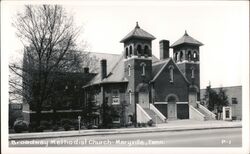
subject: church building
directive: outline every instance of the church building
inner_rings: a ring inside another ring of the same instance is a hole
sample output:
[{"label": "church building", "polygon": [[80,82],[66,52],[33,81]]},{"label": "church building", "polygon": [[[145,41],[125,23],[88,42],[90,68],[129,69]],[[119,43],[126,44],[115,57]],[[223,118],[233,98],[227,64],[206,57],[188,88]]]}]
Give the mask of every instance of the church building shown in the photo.
[{"label": "church building", "polygon": [[[190,115],[190,106],[196,108],[199,100],[200,84],[200,71],[199,56],[200,54],[199,47],[204,45],[190,36],[186,32],[182,37],[170,46],[168,40],[162,40],[159,42],[160,50],[160,59],[156,58],[152,53],[152,42],[155,38],[153,35],[145,31],[137,23],[134,29],[123,38],[120,42],[124,44],[124,51],[116,63],[113,68],[109,68],[109,59],[102,59],[100,62],[100,73],[95,76],[88,84],[84,86],[85,102],[94,102],[96,106],[101,106],[103,103],[113,107],[115,111],[122,110],[119,112],[112,112],[113,114],[112,119],[113,123],[119,123],[128,124],[134,122],[146,122],[150,120],[157,123],[167,122],[165,120],[186,119],[194,116],[194,114]],[[102,108],[100,108],[95,111],[96,115],[93,119],[94,124],[100,124],[104,118],[102,112]],[[170,57],[169,48],[173,48],[173,58]]]},{"label": "church building", "polygon": [[[115,125],[121,127],[139,123],[163,123],[169,120],[186,119],[207,120],[216,118],[216,116],[199,103],[200,99],[200,48],[203,44],[190,36],[185,32],[183,36],[172,44],[167,40],[162,40],[159,42],[160,54],[160,59],[156,58],[152,53],[152,41],[156,39],[153,35],[144,30],[136,23],[135,28],[130,32],[119,42],[124,44],[123,54],[119,55],[110,54],[100,60],[99,73],[91,73],[87,70],[81,74],[71,74],[76,77],[58,80],[58,85],[65,88],[58,91],[58,97],[51,104],[62,104],[53,109],[47,105],[45,111],[41,111],[46,120],[51,120],[51,116],[53,117],[57,116],[59,121],[63,118],[69,118],[76,119],[80,115],[83,121],[96,125]],[[23,108],[24,117],[29,123],[35,120],[35,112],[32,107],[26,104]],[[173,56],[170,58],[170,49],[173,49]]]}]

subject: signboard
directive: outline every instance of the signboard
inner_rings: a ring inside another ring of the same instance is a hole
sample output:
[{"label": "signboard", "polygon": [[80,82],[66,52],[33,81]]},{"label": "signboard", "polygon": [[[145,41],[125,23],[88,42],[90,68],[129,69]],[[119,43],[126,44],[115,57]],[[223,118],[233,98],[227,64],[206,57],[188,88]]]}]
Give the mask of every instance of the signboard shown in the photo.
[{"label": "signboard", "polygon": [[120,98],[118,97],[113,97],[112,105],[113,103],[113,105],[118,104],[120,104]]},{"label": "signboard", "polygon": [[223,107],[223,120],[232,120],[232,111],[231,107]]}]

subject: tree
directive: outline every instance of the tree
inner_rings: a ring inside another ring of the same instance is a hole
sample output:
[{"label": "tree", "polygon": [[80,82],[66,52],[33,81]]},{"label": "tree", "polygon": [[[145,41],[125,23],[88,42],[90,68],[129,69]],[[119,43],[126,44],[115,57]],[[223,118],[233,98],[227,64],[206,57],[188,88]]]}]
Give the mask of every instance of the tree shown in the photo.
[{"label": "tree", "polygon": [[77,39],[80,31],[79,27],[74,26],[73,17],[68,15],[63,7],[56,5],[40,5],[34,6],[26,5],[23,13],[18,13],[12,25],[17,29],[16,33],[23,44],[24,48],[23,53],[23,59],[9,64],[10,74],[11,74],[9,82],[10,88],[10,101],[23,99],[23,102],[35,105],[35,109],[37,114],[37,127],[40,123],[40,116],[43,104],[51,99],[53,94],[52,90],[54,85],[55,77],[55,72],[83,72],[83,66],[95,66],[96,59],[91,58],[88,53],[84,50],[85,46],[81,50],[76,44]]},{"label": "tree", "polygon": [[207,85],[205,96],[207,102],[207,106],[210,111],[215,111],[216,109],[217,119],[221,119],[221,115],[223,106],[228,106],[228,96],[227,98],[226,92],[222,87],[220,88],[218,94],[213,88],[212,90],[211,85],[209,85],[208,87]]},{"label": "tree", "polygon": [[221,115],[223,106],[228,106],[228,96],[226,95],[226,91],[221,87],[219,90],[218,95],[217,110],[218,119],[221,119]]},{"label": "tree", "polygon": [[210,85],[208,86],[207,86],[206,90],[205,97],[207,101],[207,106],[210,111],[213,111],[215,106],[216,106],[218,100],[218,96],[215,90],[212,89]]}]

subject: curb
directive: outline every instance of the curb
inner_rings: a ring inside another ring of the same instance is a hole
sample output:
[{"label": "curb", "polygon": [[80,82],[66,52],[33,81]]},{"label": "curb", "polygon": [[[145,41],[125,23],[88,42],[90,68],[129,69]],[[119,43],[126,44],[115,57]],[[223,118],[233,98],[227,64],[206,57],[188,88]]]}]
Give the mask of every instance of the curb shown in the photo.
[{"label": "curb", "polygon": [[[95,132],[97,131],[91,132],[80,132],[80,135],[78,131],[72,131],[72,133],[63,134],[59,134],[56,136],[57,134],[50,134],[42,136],[38,136],[43,133],[34,134],[33,136],[17,136],[16,134],[12,135],[9,135],[9,141],[13,140],[17,140],[34,139],[41,139],[54,138],[69,137],[86,136],[105,135],[124,134],[143,133],[161,132],[182,131],[200,130],[211,129],[219,129],[238,128],[242,128],[241,124],[240,126],[224,126],[212,127],[208,127],[184,128],[157,128],[147,129],[140,130],[140,128],[137,130],[124,130],[126,131],[120,130],[119,132],[119,129],[107,131],[105,132]],[[29,135],[27,134],[21,134],[24,135]]]}]

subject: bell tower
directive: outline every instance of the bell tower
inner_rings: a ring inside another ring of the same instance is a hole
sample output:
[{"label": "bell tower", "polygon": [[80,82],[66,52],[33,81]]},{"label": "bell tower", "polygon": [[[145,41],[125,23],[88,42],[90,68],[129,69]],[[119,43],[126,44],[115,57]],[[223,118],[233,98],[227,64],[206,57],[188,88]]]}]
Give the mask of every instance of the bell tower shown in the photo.
[{"label": "bell tower", "polygon": [[[123,38],[123,39],[119,42],[124,43],[124,70],[125,78],[129,81],[128,84],[128,89],[132,94],[133,99],[132,99],[131,103],[138,103],[143,102],[142,106],[147,108],[147,103],[149,103],[149,93],[150,95],[149,88],[149,81],[151,80],[152,68],[152,42],[155,38],[155,37],[147,32],[140,28],[140,27],[137,21],[135,28]],[[141,96],[140,95],[142,90],[145,95]]]},{"label": "bell tower", "polygon": [[203,45],[202,43],[196,40],[187,34],[187,31],[185,31],[184,35],[178,40],[173,44],[169,47],[173,48],[173,57],[174,61],[177,65],[181,71],[190,83],[191,84],[190,87],[189,91],[192,92],[192,91],[196,91],[197,94],[196,99],[198,101],[200,100],[199,96],[200,86],[200,52],[199,47]]}]

